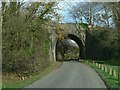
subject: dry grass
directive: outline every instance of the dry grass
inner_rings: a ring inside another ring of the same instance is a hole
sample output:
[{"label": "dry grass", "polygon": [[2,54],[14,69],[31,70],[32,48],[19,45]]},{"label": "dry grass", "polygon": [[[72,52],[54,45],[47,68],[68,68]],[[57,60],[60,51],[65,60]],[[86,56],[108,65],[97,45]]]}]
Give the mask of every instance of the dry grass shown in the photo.
[{"label": "dry grass", "polygon": [[3,80],[2,85],[3,83],[2,88],[17,88],[15,89],[20,88],[22,88],[30,84],[31,84],[37,80],[45,76],[46,75],[59,67],[60,67],[61,63],[59,62],[52,62],[54,63],[50,63],[52,64],[45,70],[39,74],[37,75],[32,76],[32,75],[28,77],[24,77],[24,80],[22,76],[21,78],[20,76],[16,74],[11,74],[13,73],[9,74],[5,74],[4,72],[2,79]]}]

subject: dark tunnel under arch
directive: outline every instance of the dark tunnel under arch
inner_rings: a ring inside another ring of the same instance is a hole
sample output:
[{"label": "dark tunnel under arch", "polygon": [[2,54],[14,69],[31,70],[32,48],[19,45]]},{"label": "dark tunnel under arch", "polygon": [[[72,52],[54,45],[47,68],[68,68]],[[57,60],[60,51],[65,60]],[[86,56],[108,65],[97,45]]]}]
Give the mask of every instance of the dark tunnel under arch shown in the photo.
[{"label": "dark tunnel under arch", "polygon": [[[72,34],[68,34],[67,38],[68,36],[70,39],[75,41],[79,47],[79,59],[84,59],[85,55],[85,51],[84,46],[81,40],[76,36]],[[58,39],[56,45],[56,51],[55,49],[56,53],[55,51],[56,55],[57,53],[56,54],[57,50]],[[56,59],[57,61],[57,56]]]}]

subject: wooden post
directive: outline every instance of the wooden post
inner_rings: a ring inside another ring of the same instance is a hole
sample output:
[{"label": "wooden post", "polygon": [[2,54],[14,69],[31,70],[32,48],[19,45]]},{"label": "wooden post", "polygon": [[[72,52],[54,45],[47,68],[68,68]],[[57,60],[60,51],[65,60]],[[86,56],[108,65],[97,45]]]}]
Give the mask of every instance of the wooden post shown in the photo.
[{"label": "wooden post", "polygon": [[118,81],[120,84],[120,62],[118,62]]},{"label": "wooden post", "polygon": [[97,66],[98,68],[98,64],[97,62]]},{"label": "wooden post", "polygon": [[99,67],[99,63],[97,63],[98,69]]},{"label": "wooden post", "polygon": [[98,63],[96,63],[96,67],[98,67]]},{"label": "wooden post", "polygon": [[104,67],[102,63],[102,70],[104,70]]},{"label": "wooden post", "polygon": [[25,77],[23,76],[20,78],[23,80],[25,80]]},{"label": "wooden post", "polygon": [[108,72],[107,67],[106,65],[105,68],[105,72]]},{"label": "wooden post", "polygon": [[99,68],[101,68],[101,65],[99,63]]},{"label": "wooden post", "polygon": [[117,71],[113,70],[113,76],[116,78],[117,77],[116,72]]},{"label": "wooden post", "polygon": [[118,81],[120,84],[120,71],[118,74]]},{"label": "wooden post", "polygon": [[109,70],[109,74],[112,75],[112,68],[110,66]]},{"label": "wooden post", "polygon": [[88,59],[87,62],[88,64]]}]

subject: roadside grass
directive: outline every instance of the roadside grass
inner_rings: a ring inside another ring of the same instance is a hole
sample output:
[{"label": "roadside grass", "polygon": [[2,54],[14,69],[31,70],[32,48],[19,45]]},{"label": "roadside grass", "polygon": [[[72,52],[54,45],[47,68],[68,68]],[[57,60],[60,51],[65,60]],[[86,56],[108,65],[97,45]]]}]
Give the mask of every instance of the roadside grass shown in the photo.
[{"label": "roadside grass", "polygon": [[[102,70],[95,66],[97,65],[93,64],[91,60],[89,60],[87,64],[87,62],[83,62],[94,69],[99,75],[103,80],[108,88],[110,90],[116,88],[120,89],[120,83],[118,83],[118,76],[115,78],[114,76],[110,75],[109,74],[109,73]],[[113,65],[114,64],[109,64],[112,63],[112,62],[108,62],[104,61],[103,63],[103,60],[101,64],[108,65],[106,66],[113,68],[111,69],[116,70],[117,76],[118,74],[118,64],[117,63]],[[100,62],[94,61],[98,63]],[[114,63],[115,62],[113,62],[113,63]]]},{"label": "roadside grass", "polygon": [[[115,60],[112,60],[108,61],[96,61],[94,62],[100,63],[112,68],[114,71],[115,69],[118,76],[118,62],[114,61]],[[117,76],[117,78],[118,78],[118,77]]]},{"label": "roadside grass", "polygon": [[2,89],[5,90],[11,89],[12,90],[12,89],[17,90],[21,88],[25,88],[23,87],[27,86],[40,79],[48,74],[59,67],[62,63],[60,62],[52,62],[50,66],[45,70],[39,74],[37,75],[31,76],[24,79],[26,80],[21,80],[20,77],[19,77],[16,75],[10,74],[12,75],[2,76],[3,77],[4,77],[2,81],[3,81],[2,84]]}]

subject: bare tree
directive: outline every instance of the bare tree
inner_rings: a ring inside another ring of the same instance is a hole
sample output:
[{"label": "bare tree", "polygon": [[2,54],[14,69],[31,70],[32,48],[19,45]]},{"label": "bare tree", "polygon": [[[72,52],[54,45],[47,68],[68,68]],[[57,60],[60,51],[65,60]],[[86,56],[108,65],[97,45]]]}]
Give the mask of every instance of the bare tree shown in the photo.
[{"label": "bare tree", "polygon": [[[108,2],[104,3],[105,2],[94,2],[90,3],[89,2],[85,3],[77,3],[79,4],[72,6],[71,4],[70,8],[71,6],[70,12],[71,18],[72,16],[75,21],[75,23],[82,23],[83,21],[89,24],[91,24],[104,27],[104,28],[108,29],[114,26],[111,24],[113,23],[117,26],[115,27],[119,27],[119,18],[120,16],[119,9],[120,11],[119,7],[119,3],[115,2],[117,3]],[[79,27],[78,29],[80,29]]]}]

